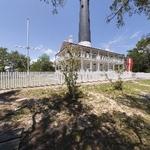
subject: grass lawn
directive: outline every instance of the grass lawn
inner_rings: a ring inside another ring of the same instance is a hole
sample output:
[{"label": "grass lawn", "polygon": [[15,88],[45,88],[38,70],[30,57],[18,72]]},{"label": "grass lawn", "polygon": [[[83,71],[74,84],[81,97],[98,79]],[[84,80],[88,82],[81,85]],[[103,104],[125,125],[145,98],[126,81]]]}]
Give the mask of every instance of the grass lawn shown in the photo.
[{"label": "grass lawn", "polygon": [[0,130],[3,130],[14,127],[24,127],[24,132],[21,144],[21,149],[32,150],[42,150],[46,149],[55,150],[150,150],[150,80],[139,80],[135,81],[127,81],[123,83],[123,91],[114,90],[110,83],[83,85],[79,87],[83,94],[79,97],[77,101],[71,102],[69,98],[65,96],[66,91],[66,87],[64,86],[42,88],[26,89],[8,92],[0,95]]},{"label": "grass lawn", "polygon": [[150,80],[141,80],[137,82],[142,83],[147,85],[150,85]]}]

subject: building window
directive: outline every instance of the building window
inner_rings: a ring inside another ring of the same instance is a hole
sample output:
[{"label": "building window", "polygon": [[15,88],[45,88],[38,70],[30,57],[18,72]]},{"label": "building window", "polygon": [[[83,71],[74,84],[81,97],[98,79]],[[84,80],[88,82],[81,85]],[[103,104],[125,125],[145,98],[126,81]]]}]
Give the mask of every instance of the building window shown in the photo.
[{"label": "building window", "polygon": [[90,53],[87,51],[86,50],[85,56],[86,58],[90,58]]},{"label": "building window", "polygon": [[98,54],[94,53],[92,54],[92,58],[94,58],[95,59],[97,55]]}]

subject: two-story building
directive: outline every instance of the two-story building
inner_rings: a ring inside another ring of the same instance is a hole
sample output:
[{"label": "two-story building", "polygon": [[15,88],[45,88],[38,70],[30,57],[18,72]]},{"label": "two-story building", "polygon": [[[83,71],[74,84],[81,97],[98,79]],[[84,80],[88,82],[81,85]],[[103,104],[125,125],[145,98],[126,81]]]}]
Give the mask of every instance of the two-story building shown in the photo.
[{"label": "two-story building", "polygon": [[56,67],[58,70],[61,69],[61,61],[66,58],[68,54],[67,53],[66,49],[63,47],[66,47],[68,45],[75,47],[76,53],[77,56],[80,61],[80,71],[110,71],[117,70],[120,68],[124,68],[124,60],[125,56],[122,54],[120,54],[104,50],[96,48],[85,46],[77,44],[66,42],[64,42],[60,50],[56,55]]}]

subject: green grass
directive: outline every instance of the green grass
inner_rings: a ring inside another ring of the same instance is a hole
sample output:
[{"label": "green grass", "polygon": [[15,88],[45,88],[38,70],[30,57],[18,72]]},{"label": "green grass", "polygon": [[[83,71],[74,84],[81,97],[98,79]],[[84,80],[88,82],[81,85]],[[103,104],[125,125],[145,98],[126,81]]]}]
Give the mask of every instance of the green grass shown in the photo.
[{"label": "green grass", "polygon": [[[67,91],[65,86],[57,88],[54,87],[46,88],[45,88],[25,89],[20,91],[18,94],[20,97],[24,97],[32,99],[32,98],[37,99],[45,98],[49,98],[53,95],[58,94],[62,96],[65,95],[66,91]],[[81,85],[79,89],[85,94],[90,93],[88,92],[93,92],[103,94],[110,97],[118,96],[123,93],[122,92],[122,91],[114,90],[113,86],[109,83],[103,83],[101,84],[85,85]],[[124,94],[137,95],[142,92],[150,93],[150,86],[145,86],[147,85],[150,83],[150,80],[138,80],[136,84],[135,82],[131,81],[127,81],[123,82],[123,91]],[[142,83],[143,85],[140,84],[137,84],[140,83]],[[144,84],[147,84],[145,85]]]},{"label": "green grass", "polygon": [[52,87],[49,87],[45,88],[41,88],[25,89],[21,90],[18,94],[19,97],[25,97],[31,99],[36,99],[49,98],[54,95],[56,94],[63,95],[65,94],[66,90],[66,88],[64,87],[58,87],[60,88]]},{"label": "green grass", "polygon": [[[119,92],[120,93],[119,91],[113,89],[113,88],[110,83],[101,83],[103,84],[94,85],[82,86],[83,91],[87,92],[86,91],[96,92],[108,95],[110,94],[114,94],[114,92],[117,93]],[[143,85],[130,81],[127,81],[123,82],[123,93],[132,94],[139,94],[140,91],[145,92],[150,92],[150,87],[148,86]],[[138,82],[142,83],[149,83],[150,81],[150,80],[143,80]]]},{"label": "green grass", "polygon": [[145,84],[150,86],[150,80],[138,80],[139,83]]}]

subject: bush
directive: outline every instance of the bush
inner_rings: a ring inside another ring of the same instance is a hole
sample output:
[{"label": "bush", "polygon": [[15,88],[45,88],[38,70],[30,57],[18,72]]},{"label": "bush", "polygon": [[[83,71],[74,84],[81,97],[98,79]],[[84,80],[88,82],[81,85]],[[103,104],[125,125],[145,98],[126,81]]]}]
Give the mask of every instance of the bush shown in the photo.
[{"label": "bush", "polygon": [[114,90],[124,91],[123,90],[123,80],[121,78],[121,74],[123,73],[123,69],[121,68],[118,70],[116,70],[117,75],[118,73],[118,77],[117,81],[113,82],[111,78],[110,80],[107,74],[106,73],[106,77],[110,83]]},{"label": "bush", "polygon": [[68,91],[67,95],[73,100],[74,100],[79,96],[77,96],[79,92],[78,90],[77,83],[78,75],[79,65],[79,61],[76,55],[77,49],[74,47],[70,45],[68,45],[65,48],[66,53],[67,51],[67,57],[64,57],[64,59],[61,63],[62,68],[61,69],[62,72],[65,78],[65,82],[67,86]]},{"label": "bush", "polygon": [[118,90],[122,91],[123,89],[123,81],[121,80],[117,80],[119,81],[113,82],[113,86],[114,90]]}]

